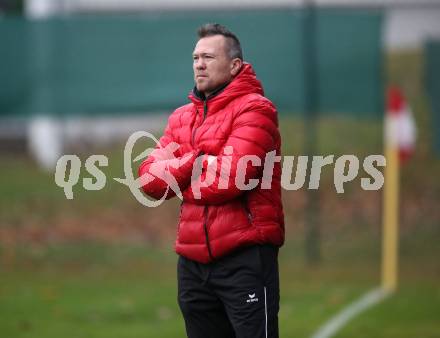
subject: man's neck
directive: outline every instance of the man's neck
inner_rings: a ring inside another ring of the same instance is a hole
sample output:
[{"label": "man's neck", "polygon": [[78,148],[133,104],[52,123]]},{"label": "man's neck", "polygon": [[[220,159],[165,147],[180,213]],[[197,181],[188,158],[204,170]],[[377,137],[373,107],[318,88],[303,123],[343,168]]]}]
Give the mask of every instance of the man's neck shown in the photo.
[{"label": "man's neck", "polygon": [[216,88],[214,91],[208,92],[202,92],[197,90],[198,95],[196,94],[200,99],[205,100],[209,99],[209,98],[214,96],[220,93],[221,92],[229,85],[230,81],[229,81],[225,83]]}]

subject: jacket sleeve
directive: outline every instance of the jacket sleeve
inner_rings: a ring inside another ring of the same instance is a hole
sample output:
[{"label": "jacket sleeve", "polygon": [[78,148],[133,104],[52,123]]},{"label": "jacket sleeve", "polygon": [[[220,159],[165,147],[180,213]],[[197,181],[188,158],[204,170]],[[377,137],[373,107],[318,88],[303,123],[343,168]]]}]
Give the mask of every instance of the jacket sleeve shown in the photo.
[{"label": "jacket sleeve", "polygon": [[157,200],[162,198],[166,194],[165,198],[169,199],[176,196],[175,185],[182,191],[190,184],[193,164],[197,156],[197,151],[195,150],[179,156],[180,153],[178,144],[173,142],[172,132],[168,124],[163,135],[153,151],[141,164],[138,170],[138,174],[140,178],[142,188],[145,194]]},{"label": "jacket sleeve", "polygon": [[[263,170],[264,161],[267,153],[277,149],[277,142],[279,142],[279,136],[277,115],[275,107],[267,100],[257,100],[259,101],[249,102],[239,115],[235,117],[229,136],[218,156],[214,160],[216,163],[207,164],[207,157],[203,164],[202,174],[191,182],[191,185],[183,194],[184,201],[199,204],[221,204],[235,198],[246,191],[236,186],[236,181],[237,175],[240,175],[239,180],[247,183],[250,179],[261,178]],[[255,155],[251,157],[259,158],[259,164],[254,162],[239,160],[246,155]],[[210,175],[214,178],[211,185],[204,183]],[[226,147],[231,147],[232,151],[230,155],[225,154]],[[224,168],[230,166],[229,174]],[[219,186],[220,181],[224,182]]]}]

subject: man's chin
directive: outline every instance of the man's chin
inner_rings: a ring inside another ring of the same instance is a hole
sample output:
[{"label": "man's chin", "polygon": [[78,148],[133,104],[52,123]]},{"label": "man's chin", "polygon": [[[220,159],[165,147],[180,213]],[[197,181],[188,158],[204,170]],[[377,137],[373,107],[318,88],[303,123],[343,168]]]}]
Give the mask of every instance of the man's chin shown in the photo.
[{"label": "man's chin", "polygon": [[198,91],[202,93],[206,92],[207,88],[208,90],[207,86],[203,85],[196,84],[196,87]]}]

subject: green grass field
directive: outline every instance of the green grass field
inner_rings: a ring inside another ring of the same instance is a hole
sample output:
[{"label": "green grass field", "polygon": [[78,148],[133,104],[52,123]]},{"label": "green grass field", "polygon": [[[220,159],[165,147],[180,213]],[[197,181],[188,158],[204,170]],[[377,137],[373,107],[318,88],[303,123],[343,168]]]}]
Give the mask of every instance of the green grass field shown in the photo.
[{"label": "green grass field", "polygon": [[[134,200],[127,188],[110,179],[122,176],[122,146],[98,151],[109,156],[110,167],[103,169],[109,180],[102,191],[86,191],[79,185],[74,188],[75,200],[66,200],[63,191],[55,185],[53,175],[41,172],[31,160],[21,156],[5,156],[1,158],[0,175],[0,338],[106,338],[137,337],[172,338],[185,337],[183,323],[176,301],[176,255],[172,252],[179,201],[174,200],[154,209],[145,208]],[[360,189],[359,178],[348,184],[346,193],[339,195],[334,191],[332,170],[330,166],[324,169],[319,194],[322,262],[317,265],[306,265],[304,254],[304,211],[305,189],[297,191],[283,191],[287,235],[286,244],[280,252],[281,293],[280,332],[283,338],[307,338],[341,309],[380,283],[381,236],[381,192],[367,192]],[[355,318],[335,337],[342,338],[440,338],[440,215],[437,210],[440,199],[440,159],[432,154],[430,118],[421,84],[420,54],[410,53],[387,58],[389,81],[401,84],[407,93],[416,115],[419,131],[418,149],[412,161],[402,168],[400,242],[399,289],[393,296]],[[382,153],[382,121],[340,118],[319,119],[318,154],[355,154],[361,156]],[[283,152],[287,155],[301,155],[304,136],[302,121],[284,116],[279,120],[283,137]]]},{"label": "green grass field", "polygon": [[[35,338],[76,337],[184,337],[184,327],[176,301],[176,288],[175,255],[168,249],[148,249],[144,246],[83,244],[46,247],[22,248],[17,251],[13,265],[3,265],[1,272],[0,291],[0,330],[2,337],[31,337]],[[337,243],[326,243],[323,248],[325,260],[319,267],[309,267],[304,264],[301,241],[293,239],[283,249],[280,256],[281,288],[280,333],[282,337],[309,337],[319,326],[350,302],[377,285],[379,277],[378,245],[371,245],[373,238],[367,233],[351,239],[357,242],[357,246],[341,240]],[[400,286],[398,292],[383,303],[360,315],[336,337],[375,337],[392,338],[439,337],[440,291],[438,261],[440,251],[434,242],[438,243],[439,231],[428,236],[413,236],[402,240]]]}]

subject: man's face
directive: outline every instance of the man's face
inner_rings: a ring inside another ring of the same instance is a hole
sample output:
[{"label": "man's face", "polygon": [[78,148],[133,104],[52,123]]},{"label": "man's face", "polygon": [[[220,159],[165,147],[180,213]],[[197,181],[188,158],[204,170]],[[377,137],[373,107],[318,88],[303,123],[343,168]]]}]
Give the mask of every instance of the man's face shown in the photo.
[{"label": "man's face", "polygon": [[220,86],[230,81],[236,72],[234,65],[234,60],[228,56],[226,46],[227,42],[225,37],[221,35],[215,35],[199,39],[196,45],[193,54],[193,67],[195,84],[198,90],[208,96]]}]

